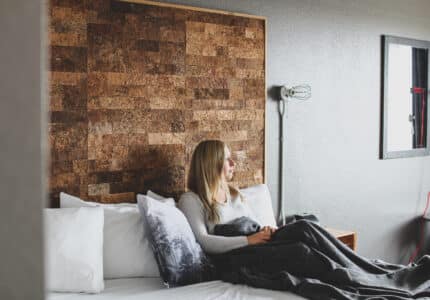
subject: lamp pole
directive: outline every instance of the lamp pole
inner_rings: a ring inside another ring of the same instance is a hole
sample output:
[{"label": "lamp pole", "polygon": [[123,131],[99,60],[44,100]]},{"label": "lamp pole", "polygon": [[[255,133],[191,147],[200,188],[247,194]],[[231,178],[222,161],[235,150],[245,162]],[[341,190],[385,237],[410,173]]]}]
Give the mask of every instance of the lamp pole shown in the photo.
[{"label": "lamp pole", "polygon": [[280,206],[278,218],[278,224],[283,226],[284,224],[285,226],[285,219],[284,196],[284,179],[283,181],[284,175],[284,121],[284,117],[286,110],[286,101],[288,100],[281,99],[278,103],[278,108],[280,116],[280,150],[279,148],[280,154],[279,152],[280,158],[280,169],[279,178],[280,190],[280,199],[279,204]]},{"label": "lamp pole", "polygon": [[308,85],[300,85],[289,88],[285,86],[281,86],[279,90],[279,94],[280,98],[278,102],[278,109],[280,116],[280,171],[279,175],[280,193],[280,199],[279,204],[280,206],[278,218],[278,225],[282,226],[286,225],[285,206],[284,179],[284,153],[284,119],[288,117],[287,111],[288,99],[296,99],[304,101],[309,99],[311,96],[311,87]]}]

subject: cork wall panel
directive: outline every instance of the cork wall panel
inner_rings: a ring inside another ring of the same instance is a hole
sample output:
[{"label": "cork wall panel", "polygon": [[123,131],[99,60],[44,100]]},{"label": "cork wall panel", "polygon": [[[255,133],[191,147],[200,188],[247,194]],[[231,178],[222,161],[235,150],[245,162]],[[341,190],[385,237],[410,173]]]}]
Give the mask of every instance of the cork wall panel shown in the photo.
[{"label": "cork wall panel", "polygon": [[265,23],[263,19],[168,7],[101,0],[51,0],[49,9],[50,75],[50,113],[49,136],[51,155],[49,186],[52,207],[58,205],[59,192],[64,191],[88,200],[104,202],[134,202],[136,193],[145,192],[150,189],[162,194],[176,197],[186,190],[186,176],[193,149],[199,141],[206,139],[221,139],[227,142],[237,163],[234,184],[244,186],[263,182],[264,172],[265,82]]}]

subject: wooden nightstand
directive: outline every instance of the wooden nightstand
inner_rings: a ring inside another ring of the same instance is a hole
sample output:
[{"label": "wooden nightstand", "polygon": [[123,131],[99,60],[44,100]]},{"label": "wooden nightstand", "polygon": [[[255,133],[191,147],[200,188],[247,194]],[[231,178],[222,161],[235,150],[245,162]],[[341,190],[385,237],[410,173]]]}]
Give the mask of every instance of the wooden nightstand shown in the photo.
[{"label": "wooden nightstand", "polygon": [[347,231],[330,228],[325,228],[325,229],[353,250],[355,251],[356,249],[357,237],[355,232],[351,231]]}]

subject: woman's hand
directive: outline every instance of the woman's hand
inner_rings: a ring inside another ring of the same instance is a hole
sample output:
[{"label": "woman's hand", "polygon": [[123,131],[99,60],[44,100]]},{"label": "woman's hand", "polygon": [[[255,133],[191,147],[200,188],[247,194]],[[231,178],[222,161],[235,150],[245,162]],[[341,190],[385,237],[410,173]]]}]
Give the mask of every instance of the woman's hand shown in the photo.
[{"label": "woman's hand", "polygon": [[261,229],[264,230],[269,230],[272,235],[277,229],[276,227],[265,226]]},{"label": "woman's hand", "polygon": [[247,236],[249,246],[250,245],[259,244],[264,243],[270,240],[272,234],[272,230],[274,233],[274,229],[268,226],[265,226],[258,232],[254,234]]}]

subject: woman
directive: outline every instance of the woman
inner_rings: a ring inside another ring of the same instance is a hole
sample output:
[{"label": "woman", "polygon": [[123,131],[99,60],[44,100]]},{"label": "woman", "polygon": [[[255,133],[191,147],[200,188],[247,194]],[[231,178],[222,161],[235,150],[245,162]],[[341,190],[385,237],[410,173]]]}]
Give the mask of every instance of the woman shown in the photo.
[{"label": "woman", "polygon": [[193,154],[190,167],[188,179],[188,189],[191,190],[181,196],[178,206],[186,216],[198,241],[206,253],[217,254],[225,252],[248,245],[264,243],[269,240],[274,229],[268,226],[264,226],[260,232],[247,236],[226,237],[213,235],[215,224],[224,224],[240,217],[246,216],[253,220],[256,220],[255,216],[238,190],[227,183],[233,178],[235,164],[231,157],[230,150],[224,142],[217,140],[207,140],[198,144]]},{"label": "woman", "polygon": [[211,256],[217,271],[218,277],[227,282],[247,284],[255,287],[282,290],[289,290],[310,299],[381,299],[392,300],[426,298],[430,300],[430,256],[425,256],[415,265],[406,266],[389,264],[381,261],[372,261],[358,255],[318,225],[311,222],[301,221],[293,222],[275,231],[266,225],[260,232],[247,236],[228,237],[213,235],[216,224],[224,224],[243,216],[256,220],[254,215],[237,189],[229,186],[227,182],[232,178],[235,165],[228,148],[222,141],[211,140],[201,142],[194,151],[189,172],[188,183],[189,191],[181,196],[179,207],[185,214],[199,243],[207,253],[216,254]]}]

